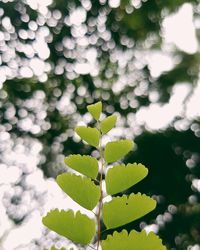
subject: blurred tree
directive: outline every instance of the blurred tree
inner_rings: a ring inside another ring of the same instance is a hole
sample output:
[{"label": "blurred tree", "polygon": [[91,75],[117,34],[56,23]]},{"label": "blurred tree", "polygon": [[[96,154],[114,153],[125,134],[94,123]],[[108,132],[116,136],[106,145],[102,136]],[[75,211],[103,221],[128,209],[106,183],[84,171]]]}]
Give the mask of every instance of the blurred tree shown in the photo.
[{"label": "blurred tree", "polygon": [[[199,213],[199,169],[199,142],[200,130],[198,117],[187,115],[188,103],[198,87],[199,67],[200,56],[199,52],[189,53],[171,45],[166,45],[163,24],[164,20],[171,14],[176,12],[186,1],[132,0],[110,1],[102,0],[72,0],[68,1],[58,0],[37,1],[25,0],[17,0],[13,1],[1,0],[0,6],[0,131],[8,134],[14,141],[18,138],[35,138],[42,144],[41,158],[39,166],[44,172],[46,176],[56,176],[59,172],[64,170],[63,161],[63,156],[72,152],[83,153],[90,153],[91,148],[75,144],[76,138],[72,133],[72,129],[85,111],[87,104],[103,99],[106,114],[116,111],[120,118],[119,126],[130,126],[129,135],[136,139],[137,151],[130,156],[131,160],[144,162],[150,169],[150,175],[146,181],[146,185],[138,187],[139,191],[145,187],[144,193],[155,194],[159,203],[157,214],[147,217],[148,223],[154,222],[160,228],[160,232],[169,249],[186,249],[188,245],[200,244],[198,219]],[[183,110],[168,123],[160,132],[152,131],[145,122],[140,122],[137,118],[141,110],[156,104],[165,106],[173,97],[175,85],[187,83],[188,92],[182,103]],[[162,70],[156,75],[152,73],[151,57],[157,53],[169,56],[172,65],[170,69]],[[199,1],[191,0],[190,5],[193,9],[193,16],[197,38],[199,35],[198,17],[200,8]],[[84,115],[84,123],[90,123],[89,118]],[[4,154],[1,148],[0,154]]]}]

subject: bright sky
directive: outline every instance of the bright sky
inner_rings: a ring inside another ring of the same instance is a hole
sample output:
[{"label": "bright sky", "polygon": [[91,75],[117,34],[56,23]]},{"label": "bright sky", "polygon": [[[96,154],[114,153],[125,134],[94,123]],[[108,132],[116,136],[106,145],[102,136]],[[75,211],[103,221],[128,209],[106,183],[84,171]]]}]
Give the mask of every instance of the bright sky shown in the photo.
[{"label": "bright sky", "polygon": [[[197,108],[199,104],[200,92],[200,83],[199,81],[192,95],[189,99],[186,106],[183,105],[183,102],[190,92],[191,90],[191,83],[182,82],[177,86],[174,87],[172,91],[172,95],[169,101],[169,103],[162,105],[158,103],[152,104],[148,107],[141,108],[136,114],[136,118],[139,124],[144,124],[146,128],[151,130],[164,129],[173,121],[174,117],[180,115],[184,112],[187,118],[191,119],[195,117],[200,116],[200,109]],[[165,42],[164,47],[176,46],[177,48],[186,52],[190,54],[197,52],[199,46],[198,44],[193,21],[193,15],[192,4],[186,3],[179,9],[177,13],[169,16],[164,19],[163,24],[163,34],[165,38]],[[147,54],[146,58],[148,62],[151,74],[155,77],[159,76],[163,71],[167,71],[173,68],[174,63],[173,58],[170,57],[169,53],[156,51],[149,54]]]}]

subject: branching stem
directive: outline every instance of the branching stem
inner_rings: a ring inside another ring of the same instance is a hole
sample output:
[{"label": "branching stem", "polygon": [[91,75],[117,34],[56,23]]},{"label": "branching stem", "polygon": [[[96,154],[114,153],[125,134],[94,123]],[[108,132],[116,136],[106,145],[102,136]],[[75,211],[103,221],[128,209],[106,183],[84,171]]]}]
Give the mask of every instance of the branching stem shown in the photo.
[{"label": "branching stem", "polygon": [[99,147],[100,157],[101,166],[100,175],[100,198],[98,210],[97,219],[98,226],[98,230],[97,234],[98,232],[97,238],[98,236],[97,243],[97,250],[99,250],[100,243],[101,229],[101,211],[103,199],[102,181],[103,179],[104,163],[104,159],[102,146],[101,142],[102,138],[102,133],[101,135]]}]

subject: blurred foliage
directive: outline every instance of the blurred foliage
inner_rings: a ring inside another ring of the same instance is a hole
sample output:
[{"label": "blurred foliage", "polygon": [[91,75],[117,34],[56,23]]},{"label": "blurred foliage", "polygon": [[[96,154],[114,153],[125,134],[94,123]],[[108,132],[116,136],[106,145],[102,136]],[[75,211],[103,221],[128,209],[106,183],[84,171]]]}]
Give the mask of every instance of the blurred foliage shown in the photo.
[{"label": "blurred foliage", "polygon": [[[200,174],[199,169],[200,128],[198,118],[187,118],[185,113],[175,119],[166,130],[149,132],[148,127],[143,124],[132,124],[135,120],[128,121],[124,119],[130,114],[135,115],[141,108],[149,106],[155,102],[163,104],[168,103],[175,85],[186,82],[191,85],[190,96],[198,83],[200,52],[188,54],[174,46],[166,51],[163,45],[164,41],[162,22],[169,15],[176,12],[187,1],[181,0],[153,0],[135,1],[121,0],[119,6],[112,7],[111,1],[101,0],[65,0],[43,1],[17,0],[13,1],[1,0],[0,6],[0,133],[8,133],[13,140],[17,138],[35,138],[42,144],[41,158],[39,166],[44,172],[46,176],[55,176],[64,169],[63,158],[72,152],[77,153],[91,153],[91,148],[77,144],[72,132],[72,129],[85,111],[87,105],[101,99],[104,103],[105,108],[104,113],[108,115],[116,111],[121,118],[122,124],[128,127],[137,127],[137,133],[130,131],[130,135],[135,138],[137,145],[137,151],[126,161],[138,161],[148,166],[150,170],[150,175],[142,186],[138,185],[138,189],[150,194],[155,194],[159,204],[157,212],[146,217],[147,224],[153,222],[159,226],[161,236],[170,249],[185,249],[190,245],[200,244],[199,225],[199,189],[196,184]],[[157,78],[151,74],[151,70],[145,58],[147,53],[163,51],[176,59],[172,69],[162,72]],[[191,0],[194,12],[194,19],[198,17],[200,8],[199,1]],[[156,92],[158,96],[157,101],[152,101],[151,92]],[[186,124],[182,130],[175,124],[179,122]],[[196,33],[199,38],[199,30],[197,26]],[[4,148],[0,148],[0,154],[3,154]],[[84,122],[89,123],[87,115]]]}]

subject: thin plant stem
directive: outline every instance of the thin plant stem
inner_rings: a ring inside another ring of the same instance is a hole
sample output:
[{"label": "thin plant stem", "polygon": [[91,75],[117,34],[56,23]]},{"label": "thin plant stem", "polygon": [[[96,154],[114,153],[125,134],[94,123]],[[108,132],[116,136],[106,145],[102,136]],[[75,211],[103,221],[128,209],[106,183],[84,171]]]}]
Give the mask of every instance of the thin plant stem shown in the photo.
[{"label": "thin plant stem", "polygon": [[[98,212],[97,216],[98,230],[97,235],[98,233],[97,238],[98,236],[97,243],[97,250],[99,250],[100,243],[101,229],[101,211],[103,199],[102,181],[103,177],[104,165],[104,159],[102,146],[101,142],[102,138],[102,132],[101,135],[100,141],[99,145],[100,159],[101,164],[100,177],[100,198]],[[98,124],[99,126],[99,123]]]},{"label": "thin plant stem", "polygon": [[97,214],[93,211],[92,212],[97,218]]},{"label": "thin plant stem", "polygon": [[110,229],[106,229],[102,231],[101,230],[101,234],[109,230]]},{"label": "thin plant stem", "polygon": [[92,246],[90,244],[89,247],[95,250],[97,249]]}]

